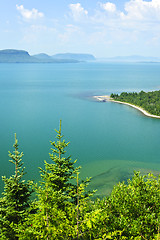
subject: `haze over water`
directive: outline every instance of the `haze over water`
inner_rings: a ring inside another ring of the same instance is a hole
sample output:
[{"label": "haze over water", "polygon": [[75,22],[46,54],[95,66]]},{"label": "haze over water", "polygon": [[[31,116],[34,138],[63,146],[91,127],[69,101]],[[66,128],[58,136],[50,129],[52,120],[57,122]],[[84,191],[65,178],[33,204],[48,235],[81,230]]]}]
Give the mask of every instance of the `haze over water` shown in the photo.
[{"label": "haze over water", "polygon": [[[8,150],[13,151],[14,135],[16,131],[20,146],[19,150],[24,152],[23,160],[27,173],[26,178],[30,179],[39,180],[39,172],[38,167],[43,167],[44,160],[49,161],[50,141],[55,140],[56,134],[54,130],[59,128],[59,120],[62,119],[62,131],[65,136],[65,140],[70,142],[67,153],[72,155],[73,160],[78,159],[77,164],[82,166],[82,176],[93,176],[92,187],[98,188],[97,195],[107,194],[111,189],[113,185],[119,181],[125,180],[132,175],[134,169],[146,173],[152,170],[156,175],[160,170],[160,149],[159,145],[160,127],[160,119],[154,119],[146,117],[140,112],[128,106],[109,102],[103,103],[97,102],[92,100],[91,96],[115,93],[119,93],[123,91],[147,91],[160,89],[160,63],[80,63],[78,64],[0,64],[0,110],[1,114],[0,137],[0,164],[1,162],[0,174],[9,177],[13,172],[13,165],[9,163]],[[2,180],[0,186],[2,191]]]}]

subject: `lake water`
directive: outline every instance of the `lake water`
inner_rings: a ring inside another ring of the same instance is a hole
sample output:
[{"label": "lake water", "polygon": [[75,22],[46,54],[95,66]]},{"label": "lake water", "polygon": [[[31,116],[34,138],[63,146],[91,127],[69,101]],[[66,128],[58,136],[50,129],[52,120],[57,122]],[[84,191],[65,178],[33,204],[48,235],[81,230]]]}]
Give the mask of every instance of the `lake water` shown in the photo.
[{"label": "lake water", "polygon": [[[160,64],[155,63],[80,63],[78,64],[0,64],[0,111],[1,115],[0,136],[0,175],[9,177],[13,172],[13,167],[8,158],[8,150],[13,151],[14,135],[16,131],[20,146],[19,150],[24,152],[23,160],[27,173],[26,178],[30,179],[39,180],[39,172],[38,167],[43,167],[44,160],[49,161],[50,144],[49,140],[55,140],[56,134],[54,130],[59,128],[59,120],[62,119],[62,130],[66,140],[71,142],[68,148],[68,154],[71,154],[73,160],[78,159],[77,164],[82,166],[81,177],[88,176],[93,176],[91,187],[99,189],[96,194],[101,196],[109,193],[113,186],[117,182],[125,180],[133,174],[133,170],[140,170],[143,174],[152,171],[157,175],[160,170],[160,119],[154,119],[146,117],[139,111],[128,106],[107,102],[103,103],[94,101],[90,96],[115,93],[119,93],[123,91],[139,91],[160,90]],[[3,185],[1,180],[0,189],[2,192]]]}]

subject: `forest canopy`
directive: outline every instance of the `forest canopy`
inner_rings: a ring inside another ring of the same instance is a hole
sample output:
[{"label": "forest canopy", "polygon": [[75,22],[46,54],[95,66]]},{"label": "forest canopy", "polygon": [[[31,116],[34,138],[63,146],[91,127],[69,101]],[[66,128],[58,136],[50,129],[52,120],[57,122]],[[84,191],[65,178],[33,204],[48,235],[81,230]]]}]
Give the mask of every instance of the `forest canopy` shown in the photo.
[{"label": "forest canopy", "polygon": [[140,107],[147,111],[149,113],[155,115],[160,116],[160,89],[159,91],[155,91],[147,92],[142,91],[138,93],[136,92],[131,93],[123,92],[122,93],[118,95],[119,94],[113,94],[113,92],[110,96],[113,100],[120,101],[132,104]]}]

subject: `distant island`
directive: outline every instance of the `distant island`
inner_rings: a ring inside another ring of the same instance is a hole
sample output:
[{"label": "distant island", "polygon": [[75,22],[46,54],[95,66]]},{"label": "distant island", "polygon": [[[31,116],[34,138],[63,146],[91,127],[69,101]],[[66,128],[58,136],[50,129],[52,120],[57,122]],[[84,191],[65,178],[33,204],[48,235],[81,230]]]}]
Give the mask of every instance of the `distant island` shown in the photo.
[{"label": "distant island", "polygon": [[101,58],[97,59],[94,55],[86,53],[58,53],[53,55],[49,55],[45,53],[39,53],[34,55],[30,55],[27,51],[23,50],[10,49],[6,49],[4,50],[0,50],[0,63],[69,63],[90,62],[94,61],[97,62],[103,62],[110,63],[108,62],[119,63],[126,63],[124,62],[138,63],[142,62],[147,63],[158,63],[160,62],[160,58],[156,57],[136,56],[138,55],[128,56],[121,56],[106,58]]},{"label": "distant island", "polygon": [[128,105],[137,109],[147,116],[150,117],[156,118],[160,118],[160,89],[159,91],[155,91],[147,92],[142,91],[138,93],[136,92],[131,93],[123,92],[120,94],[113,94],[113,93],[109,96],[94,96],[94,97],[96,100],[105,102],[106,101],[110,101]]},{"label": "distant island", "polygon": [[86,61],[95,60],[95,58],[93,55],[89,54],[79,54],[73,53],[75,54],[70,53],[58,54],[51,56],[48,55],[44,53],[37,54],[32,56],[26,51],[22,50],[8,49],[4,50],[0,50],[0,63],[78,63],[82,61]]},{"label": "distant island", "polygon": [[131,55],[129,56],[120,56],[110,57],[98,59],[98,61],[103,62],[124,63],[126,62],[131,63],[158,63],[160,62],[160,57],[147,56]]},{"label": "distant island", "polygon": [[57,54],[52,56],[52,58],[57,59],[73,59],[81,61],[93,61],[97,59],[92,55],[90,54],[84,54],[68,53],[64,53],[62,54]]}]

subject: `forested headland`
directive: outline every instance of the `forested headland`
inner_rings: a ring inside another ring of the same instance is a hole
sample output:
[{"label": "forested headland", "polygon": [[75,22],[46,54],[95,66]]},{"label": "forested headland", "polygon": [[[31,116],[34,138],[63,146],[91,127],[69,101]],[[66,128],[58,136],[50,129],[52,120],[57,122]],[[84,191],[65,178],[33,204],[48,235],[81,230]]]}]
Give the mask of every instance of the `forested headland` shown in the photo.
[{"label": "forested headland", "polygon": [[138,93],[136,92],[131,93],[123,92],[122,93],[118,95],[119,94],[113,94],[113,92],[110,96],[113,100],[118,101],[129,103],[142,108],[148,112],[149,113],[153,115],[160,116],[160,89],[159,91],[155,91],[147,92],[142,91]]},{"label": "forested headland", "polygon": [[19,152],[19,147],[16,133],[13,152],[9,152],[9,161],[14,165],[14,169],[13,175],[8,178],[3,176],[4,186],[4,190],[0,199],[0,239],[13,240],[63,240],[82,239],[86,240],[93,239],[101,240],[108,239],[134,239],[139,240],[146,239],[151,240],[156,240],[160,239],[160,177],[156,177],[151,174],[143,176],[138,172],[135,172],[132,179],[128,179],[128,183],[122,182],[118,183],[113,189],[110,195],[102,199],[97,199],[93,200],[94,191],[91,192],[86,189],[92,179],[80,180],[80,167],[75,167],[75,163],[70,156],[67,156],[66,149],[69,143],[66,143],[61,131],[61,122],[58,130],[56,130],[56,141],[51,141],[50,162],[44,161],[44,168],[39,168],[41,179],[39,183],[24,180],[25,169],[22,162],[23,152]]}]

